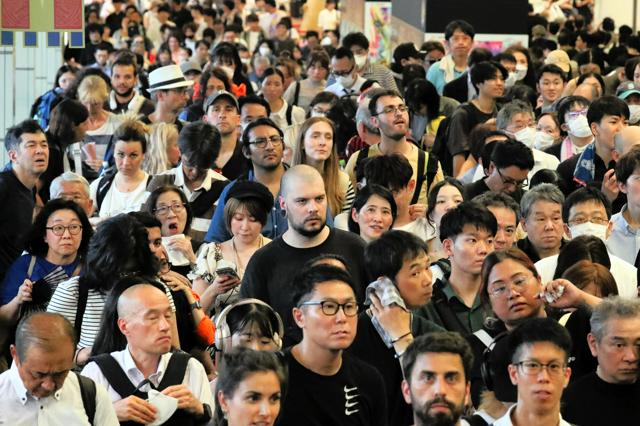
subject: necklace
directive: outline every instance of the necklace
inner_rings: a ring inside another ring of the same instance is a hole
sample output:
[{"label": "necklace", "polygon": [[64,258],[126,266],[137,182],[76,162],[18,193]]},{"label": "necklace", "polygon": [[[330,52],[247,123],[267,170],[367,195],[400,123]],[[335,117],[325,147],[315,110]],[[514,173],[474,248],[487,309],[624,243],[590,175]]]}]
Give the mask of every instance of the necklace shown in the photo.
[{"label": "necklace", "polygon": [[[232,246],[234,253],[235,260],[238,270],[240,276],[244,276],[245,265],[240,261],[240,257],[235,244],[235,235],[232,239]],[[253,252],[263,247],[264,237],[260,234],[258,246]]]}]

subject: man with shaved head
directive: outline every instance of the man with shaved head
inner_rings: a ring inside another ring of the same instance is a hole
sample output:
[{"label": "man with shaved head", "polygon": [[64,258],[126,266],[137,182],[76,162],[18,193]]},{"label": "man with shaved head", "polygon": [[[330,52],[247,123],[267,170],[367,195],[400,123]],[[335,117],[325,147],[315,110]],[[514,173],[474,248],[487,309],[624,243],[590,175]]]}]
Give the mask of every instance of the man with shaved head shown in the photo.
[{"label": "man with shaved head", "polygon": [[[32,425],[62,424],[66,426],[85,425],[118,425],[117,418],[104,387],[97,385],[90,380],[69,372],[73,366],[73,358],[75,350],[74,328],[62,315],[40,312],[27,317],[19,323],[16,333],[15,344],[10,347],[13,363],[11,369],[0,375],[0,424],[13,426]],[[83,404],[83,394],[87,399],[87,404]]]},{"label": "man with shaved head", "polygon": [[[156,421],[169,424],[206,424],[211,418],[211,408],[214,402],[204,367],[195,359],[183,352],[171,352],[171,329],[172,313],[168,298],[158,284],[136,284],[125,290],[118,299],[117,308],[118,317],[117,324],[120,331],[126,338],[127,346],[124,350],[96,356],[83,370],[82,374],[105,386],[110,397],[120,422],[135,422],[146,424]],[[153,402],[155,393],[153,390],[177,400],[177,410],[164,417]]]},{"label": "man with shaved head", "polygon": [[618,159],[627,153],[635,146],[640,145],[640,126],[633,125],[624,128],[619,132],[615,134],[614,139],[614,149],[612,152],[612,156],[615,161],[618,161]]},{"label": "man with shaved head", "polygon": [[322,254],[337,254],[348,260],[346,265],[356,284],[356,296],[359,302],[363,301],[365,276],[363,263],[364,242],[355,234],[332,228],[326,225],[327,200],[322,177],[315,168],[305,165],[297,165],[287,170],[283,176],[281,184],[280,207],[286,214],[288,229],[280,236],[254,254],[248,264],[240,291],[241,296],[257,298],[271,305],[282,316],[285,327],[285,345],[299,342],[299,332],[293,321],[291,296],[293,287],[292,278],[306,262]]}]

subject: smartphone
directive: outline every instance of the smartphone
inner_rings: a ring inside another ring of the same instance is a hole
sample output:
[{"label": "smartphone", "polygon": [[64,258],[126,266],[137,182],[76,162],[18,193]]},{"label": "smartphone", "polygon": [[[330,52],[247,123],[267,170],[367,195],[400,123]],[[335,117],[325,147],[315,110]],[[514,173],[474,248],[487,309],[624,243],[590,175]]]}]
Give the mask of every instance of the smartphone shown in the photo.
[{"label": "smartphone", "polygon": [[223,267],[216,270],[216,274],[219,275],[226,275],[234,277],[239,279],[239,277],[237,273],[233,268],[229,267]]}]

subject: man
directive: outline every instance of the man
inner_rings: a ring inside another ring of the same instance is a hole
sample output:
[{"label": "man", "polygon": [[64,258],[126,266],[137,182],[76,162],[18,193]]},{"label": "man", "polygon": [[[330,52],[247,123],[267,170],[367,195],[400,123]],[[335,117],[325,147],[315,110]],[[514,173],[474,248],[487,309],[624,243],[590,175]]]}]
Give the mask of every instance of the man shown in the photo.
[{"label": "man", "polygon": [[244,132],[249,124],[254,121],[261,118],[268,118],[271,112],[269,103],[262,98],[254,95],[250,95],[239,98],[240,118],[240,125],[243,132]]},{"label": "man", "polygon": [[269,39],[273,39],[275,36],[276,28],[275,30],[277,24],[282,18],[286,16],[286,12],[279,10],[276,6],[276,0],[264,0],[264,12],[259,15],[259,20],[260,26],[265,34]]},{"label": "man", "polygon": [[113,12],[108,15],[105,20],[105,25],[110,28],[110,33],[112,34],[119,30],[122,25],[122,21],[126,14],[124,7],[125,7],[125,0],[112,0]]},{"label": "man", "polygon": [[[454,99],[461,103],[467,102],[473,99],[478,93],[476,89],[471,82],[469,70],[478,63],[485,61],[491,61],[493,56],[491,51],[485,48],[479,47],[474,49],[469,53],[467,61],[468,67],[460,76],[445,84],[443,91],[443,96]],[[505,88],[506,86],[506,78],[505,80]]]},{"label": "man", "polygon": [[369,103],[369,110],[371,117],[371,124],[380,130],[380,143],[364,148],[351,156],[345,169],[350,176],[353,186],[356,187],[356,177],[358,173],[357,168],[362,167],[363,161],[367,158],[382,155],[389,155],[396,154],[404,156],[412,166],[413,172],[412,177],[416,184],[411,203],[426,206],[428,189],[434,184],[442,180],[443,176],[442,168],[436,158],[423,151],[407,140],[407,135],[409,128],[409,117],[408,108],[397,91],[389,90],[384,90],[374,94]]},{"label": "man", "polygon": [[615,214],[611,218],[612,228],[609,237],[606,242],[608,250],[613,254],[638,267],[638,254],[640,250],[640,235],[639,231],[640,227],[640,189],[638,186],[638,179],[640,175],[640,148],[634,147],[627,154],[620,158],[615,168],[617,184],[621,192],[626,195],[627,203],[622,207],[621,211]]},{"label": "man", "polygon": [[571,426],[562,417],[560,413],[560,401],[563,390],[568,384],[571,373],[571,368],[567,367],[572,346],[571,338],[566,329],[550,318],[534,318],[521,324],[508,335],[508,348],[511,362],[508,367],[509,375],[512,383],[517,386],[517,403],[509,408],[506,414],[495,422],[494,426],[533,425],[539,425],[550,424],[562,426]]},{"label": "man", "polygon": [[106,42],[102,42],[95,46],[95,50],[94,55],[95,62],[90,65],[89,64],[89,68],[94,68],[98,69],[108,76],[112,75],[111,74],[111,70],[108,66],[107,61],[108,63],[109,55],[113,52],[113,47],[110,43]]},{"label": "man", "polygon": [[587,120],[587,112],[590,103],[586,98],[575,96],[570,96],[563,99],[558,103],[556,112],[561,131],[567,132],[567,136],[562,143],[553,145],[546,149],[545,152],[555,155],[560,161],[564,161],[573,156],[582,153],[589,144],[593,142],[593,134]]},{"label": "man", "polygon": [[640,124],[640,90],[633,89],[623,91],[618,95],[619,99],[623,100],[629,106],[630,114],[629,125],[636,125]]},{"label": "man", "polygon": [[9,370],[0,375],[0,424],[19,426],[48,424],[113,426],[118,424],[117,418],[104,387],[74,373],[68,375],[72,368],[75,349],[75,333],[72,325],[61,315],[41,312],[37,312],[23,319],[18,325],[15,339],[16,343],[9,348],[14,362]]},{"label": "man", "polygon": [[0,200],[4,206],[0,213],[0,281],[10,266],[23,250],[22,239],[31,226],[34,215],[35,201],[35,187],[40,175],[47,170],[49,154],[47,139],[41,127],[33,120],[26,120],[8,129],[5,139],[5,147],[12,165],[0,173]]},{"label": "man", "polygon": [[[356,152],[365,147],[375,145],[379,143],[381,138],[379,129],[373,126],[369,109],[367,105],[360,104],[357,108],[355,118],[357,134],[352,137],[348,142],[346,151],[347,157],[349,157]],[[374,90],[384,90],[382,89],[371,89]]]},{"label": "man", "polygon": [[327,86],[325,90],[334,94],[339,97],[350,95],[356,97],[361,94],[362,88],[365,83],[370,83],[367,79],[361,76],[358,71],[353,54],[350,50],[344,47],[340,47],[334,51],[331,60],[331,64],[332,74],[335,78],[335,82]]},{"label": "man", "polygon": [[246,172],[246,159],[242,152],[242,144],[239,139],[240,119],[240,108],[237,99],[230,93],[226,91],[217,91],[206,99],[204,103],[204,107],[205,115],[202,119],[219,130],[221,137],[221,143],[220,150],[215,163],[215,168],[220,171],[222,175],[231,180],[238,178],[242,174]]},{"label": "man", "polygon": [[56,199],[60,198],[73,201],[80,206],[87,215],[87,217],[91,218],[94,211],[93,201],[90,197],[89,183],[84,177],[73,172],[64,172],[63,174],[55,178],[52,182],[50,188],[51,199]]},{"label": "man", "polygon": [[503,131],[525,145],[530,148],[533,154],[534,162],[533,168],[529,170],[528,178],[530,179],[537,171],[544,169],[556,170],[560,162],[556,157],[552,155],[539,150],[534,147],[535,136],[536,134],[534,113],[529,103],[519,100],[514,100],[504,105],[500,110],[496,118],[496,124],[497,130]]},{"label": "man", "polygon": [[640,418],[640,407],[637,403],[640,392],[640,382],[638,378],[638,363],[640,359],[640,301],[636,299],[606,298],[594,310],[590,318],[591,330],[587,337],[592,355],[598,359],[598,367],[596,371],[586,375],[571,384],[564,393],[562,412],[567,420],[576,424],[587,426],[628,423],[630,419]]},{"label": "man", "polygon": [[187,0],[174,0],[170,2],[172,8],[172,12],[171,21],[174,22],[177,28],[183,28],[184,25],[192,21],[193,19],[190,12],[186,7]]},{"label": "man", "polygon": [[561,97],[566,80],[566,74],[557,65],[549,64],[543,66],[540,70],[538,76],[537,89],[542,99],[542,104],[540,108],[536,110],[536,116],[546,112],[553,112],[557,106],[557,102]]},{"label": "man", "polygon": [[633,125],[624,128],[614,136],[614,149],[612,152],[612,157],[616,162],[621,157],[628,153],[633,147],[640,145],[640,126]]},{"label": "man", "polygon": [[503,141],[497,141],[491,154],[491,160],[488,166],[488,175],[483,179],[478,180],[464,187],[465,199],[470,200],[477,196],[487,192],[504,193],[512,197],[517,201],[521,200],[523,193],[523,188],[528,181],[529,171],[534,167],[534,159],[532,150],[520,142],[510,139]]},{"label": "man", "polygon": [[351,51],[354,57],[355,69],[358,75],[367,80],[373,80],[377,82],[384,88],[388,90],[398,90],[393,74],[389,68],[380,64],[372,64],[369,59],[369,41],[365,35],[360,32],[346,34],[342,41],[342,46]]},{"label": "man", "polygon": [[473,45],[473,41],[475,34],[475,30],[468,22],[461,20],[454,20],[445,26],[445,43],[450,53],[437,62],[433,63],[429,68],[427,75],[427,79],[436,87],[438,93],[442,95],[445,84],[462,75],[467,69],[467,62],[469,53]]},{"label": "man", "polygon": [[147,124],[152,124],[158,122],[163,122],[176,125],[180,131],[183,126],[182,122],[178,119],[178,115],[182,109],[186,106],[188,99],[187,92],[187,88],[191,87],[195,82],[186,80],[179,65],[169,65],[155,69],[149,75],[149,86],[148,90],[152,95],[156,102],[155,110],[141,120]]},{"label": "man", "polygon": [[181,422],[187,424],[206,424],[211,418],[211,409],[214,403],[208,379],[203,366],[197,360],[182,352],[171,352],[171,342],[172,312],[168,297],[160,288],[150,284],[136,284],[123,291],[117,302],[117,325],[120,332],[126,337],[127,347],[123,350],[97,356],[83,369],[82,375],[91,378],[106,388],[120,422],[131,421],[146,424],[156,420],[160,411],[147,400],[147,395],[152,389],[177,400],[177,409],[170,418],[164,420],[174,424]]},{"label": "man", "polygon": [[291,312],[296,324],[302,331],[302,341],[284,353],[289,373],[287,390],[277,422],[278,426],[309,424],[340,426],[345,425],[387,425],[387,410],[384,383],[378,372],[367,363],[343,353],[350,345],[356,336],[358,306],[355,287],[357,282],[343,269],[327,265],[318,265],[302,271],[294,280]]},{"label": "man", "polygon": [[137,66],[134,56],[126,53],[121,53],[116,58],[111,68],[111,83],[112,89],[109,96],[108,110],[117,114],[128,112],[147,116],[154,112],[155,107],[153,102],[141,95],[136,89],[138,83]]},{"label": "man", "polygon": [[321,254],[328,253],[339,254],[347,260],[347,265],[356,285],[355,292],[358,301],[363,301],[364,289],[361,287],[365,279],[363,260],[364,242],[353,233],[331,228],[326,225],[327,201],[322,177],[316,169],[306,165],[298,165],[287,170],[282,179],[280,201],[281,208],[286,214],[288,229],[280,236],[254,254],[248,263],[240,291],[241,296],[258,298],[271,305],[282,316],[285,326],[285,340],[293,341],[295,337],[290,333],[295,330],[291,315],[292,276],[309,260]]},{"label": "man", "polygon": [[402,358],[402,364],[405,378],[402,383],[402,393],[406,402],[412,405],[414,426],[434,426],[438,425],[461,426],[466,426],[470,423],[461,418],[469,398],[470,386],[469,378],[473,361],[473,357],[470,346],[459,334],[451,332],[438,332],[421,336],[415,339],[407,349]]},{"label": "man", "polygon": [[213,214],[216,209],[216,203],[222,191],[229,181],[223,176],[212,169],[215,164],[220,149],[221,139],[219,131],[209,124],[199,121],[186,125],[180,132],[178,142],[181,154],[181,164],[154,177],[149,184],[148,191],[152,191],[158,187],[166,185],[175,185],[183,191],[190,203],[193,213],[193,220],[191,224],[191,235],[197,241],[202,241],[209,227]]},{"label": "man", "polygon": [[[103,41],[102,37],[104,28],[102,24],[96,23],[94,24],[90,24],[85,27],[85,34],[88,34],[88,43],[86,43],[84,48],[80,50],[80,64],[84,66],[90,65],[95,62],[95,57],[94,55],[96,47],[102,43]],[[117,0],[121,2],[123,0]]]},{"label": "man", "polygon": [[518,204],[512,197],[501,192],[497,192],[489,191],[472,199],[472,201],[480,206],[484,206],[495,216],[497,223],[497,231],[494,240],[494,249],[497,251],[502,251],[513,247],[517,239],[517,233],[518,219],[520,216],[520,209]]},{"label": "man", "polygon": [[419,315],[434,322],[449,331],[455,331],[467,336],[481,328],[485,319],[490,313],[488,306],[479,299],[482,264],[486,256],[494,250],[494,239],[497,229],[496,219],[487,209],[470,202],[464,202],[445,213],[441,220],[440,233],[443,249],[450,261],[450,271],[436,281],[431,302],[415,311]]},{"label": "man", "polygon": [[517,247],[525,252],[534,263],[544,258],[558,254],[563,244],[564,226],[562,207],[565,200],[561,191],[553,184],[544,183],[536,186],[524,194],[520,203],[522,216],[521,224],[527,236],[517,242]]},{"label": "man", "polygon": [[629,108],[623,101],[613,96],[603,96],[592,103],[589,107],[587,114],[587,120],[595,139],[593,143],[589,144],[581,154],[577,154],[560,164],[557,170],[563,182],[563,190],[566,196],[579,187],[584,186],[591,182],[595,182],[600,185],[600,189],[612,203],[614,212],[619,212],[624,202],[624,196],[620,196],[618,187],[614,173],[615,163],[613,158],[614,142],[614,135],[626,127],[629,116]]}]

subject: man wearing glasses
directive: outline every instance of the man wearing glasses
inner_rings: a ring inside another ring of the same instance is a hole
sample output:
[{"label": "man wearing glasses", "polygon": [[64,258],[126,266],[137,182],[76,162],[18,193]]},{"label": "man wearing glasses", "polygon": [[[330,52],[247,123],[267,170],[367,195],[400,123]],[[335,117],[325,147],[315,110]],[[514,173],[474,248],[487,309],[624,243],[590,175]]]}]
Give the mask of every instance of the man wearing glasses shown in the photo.
[{"label": "man wearing glasses", "polygon": [[289,383],[278,421],[277,426],[310,424],[325,425],[387,425],[387,408],[384,382],[377,370],[364,362],[343,353],[355,339],[358,317],[358,306],[352,278],[345,270],[330,265],[318,265],[302,271],[294,280],[292,312],[296,325],[302,329],[303,340],[284,353],[289,372]]},{"label": "man wearing glasses", "polygon": [[325,90],[334,94],[339,97],[350,95],[358,96],[361,92],[362,85],[368,80],[359,75],[355,62],[353,53],[345,47],[341,47],[335,50],[331,61],[332,71],[332,75],[335,80],[335,83],[329,85]]},{"label": "man wearing glasses", "polygon": [[149,75],[149,86],[148,90],[151,94],[152,98],[156,103],[155,110],[147,116],[142,118],[142,121],[147,124],[162,122],[176,125],[179,131],[183,128],[183,123],[178,119],[178,115],[182,109],[186,106],[188,98],[187,89],[195,83],[186,79],[179,65],[168,65],[152,71]]}]

